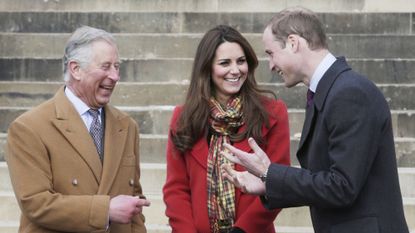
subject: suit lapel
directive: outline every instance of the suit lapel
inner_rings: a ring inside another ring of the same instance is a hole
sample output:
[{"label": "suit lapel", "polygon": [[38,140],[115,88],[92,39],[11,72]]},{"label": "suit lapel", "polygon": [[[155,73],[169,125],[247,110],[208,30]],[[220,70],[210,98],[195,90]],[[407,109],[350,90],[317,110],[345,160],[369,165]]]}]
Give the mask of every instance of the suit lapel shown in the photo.
[{"label": "suit lapel", "polygon": [[110,189],[119,170],[125,145],[126,138],[128,133],[129,118],[125,116],[121,115],[114,111],[111,106],[105,106],[105,117],[104,158],[104,167],[102,175],[102,178],[98,193],[101,194],[108,194]]},{"label": "suit lapel", "polygon": [[64,87],[61,87],[55,96],[55,100],[56,118],[52,120],[54,125],[73,147],[79,154],[90,168],[94,175],[96,179],[97,183],[99,183],[101,179],[102,166],[97,152],[93,141],[86,128],[84,123],[79,115],[76,111],[74,107],[64,94]]},{"label": "suit lapel", "polygon": [[303,127],[298,151],[303,147],[304,143],[310,132],[310,130],[313,124],[314,124],[315,108],[313,103],[312,105],[308,106],[306,110],[306,114],[304,123]]},{"label": "suit lapel", "polygon": [[335,81],[339,76],[343,72],[351,69],[347,64],[344,57],[338,57],[331,67],[327,70],[318,84],[316,92],[313,99],[313,104],[306,109],[306,115],[303,128],[297,154],[298,157],[301,153],[300,152],[303,148],[304,145],[307,140],[308,136],[314,131],[313,127],[315,123],[315,118],[317,117],[318,113],[322,111],[328,95],[330,89]]}]

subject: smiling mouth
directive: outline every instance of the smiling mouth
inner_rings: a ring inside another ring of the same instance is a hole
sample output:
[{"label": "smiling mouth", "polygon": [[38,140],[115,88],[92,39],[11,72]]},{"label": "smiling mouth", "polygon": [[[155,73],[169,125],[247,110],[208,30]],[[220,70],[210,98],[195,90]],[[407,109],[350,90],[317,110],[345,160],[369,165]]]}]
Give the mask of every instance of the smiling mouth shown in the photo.
[{"label": "smiling mouth", "polygon": [[236,77],[238,78],[225,78],[226,81],[231,82],[235,82],[239,81],[240,77]]},{"label": "smiling mouth", "polygon": [[110,91],[112,91],[114,87],[112,86],[100,86],[100,88]]}]

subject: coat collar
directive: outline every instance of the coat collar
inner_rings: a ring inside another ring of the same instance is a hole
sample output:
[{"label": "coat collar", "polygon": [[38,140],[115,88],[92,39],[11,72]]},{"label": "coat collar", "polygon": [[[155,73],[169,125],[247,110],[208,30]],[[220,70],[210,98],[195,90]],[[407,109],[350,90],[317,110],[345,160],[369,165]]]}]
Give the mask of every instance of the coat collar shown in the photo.
[{"label": "coat collar", "polygon": [[318,84],[316,92],[313,99],[314,102],[316,107],[317,107],[318,111],[321,111],[323,107],[328,94],[333,84],[340,74],[351,69],[348,65],[344,57],[338,57],[331,67],[327,70]]},{"label": "coat collar", "polygon": [[55,110],[56,116],[52,121],[55,126],[78,153],[90,168],[96,179],[97,183],[101,183],[99,190],[100,193],[107,193],[111,186],[119,167],[121,160],[122,151],[124,150],[124,141],[126,140],[128,125],[128,118],[120,114],[111,107],[106,105],[104,108],[105,113],[104,160],[104,165],[102,165],[92,139],[80,116],[72,104],[64,94],[64,87],[61,87],[56,94],[54,98],[55,104]]},{"label": "coat collar", "polygon": [[301,150],[309,134],[313,130],[311,128],[314,124],[314,120],[317,112],[322,111],[327,98],[329,92],[333,84],[340,74],[351,69],[348,65],[344,57],[338,57],[331,67],[327,70],[318,84],[316,92],[313,99],[313,104],[306,109],[306,114],[303,128],[299,145],[298,150],[299,151]]}]

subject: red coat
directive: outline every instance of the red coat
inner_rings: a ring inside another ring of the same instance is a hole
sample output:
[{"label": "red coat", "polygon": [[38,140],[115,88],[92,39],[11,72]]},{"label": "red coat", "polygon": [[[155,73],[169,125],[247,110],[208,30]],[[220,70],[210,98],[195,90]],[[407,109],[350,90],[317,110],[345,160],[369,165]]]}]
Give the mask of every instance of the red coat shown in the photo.
[{"label": "red coat", "polygon": [[[207,163],[208,147],[207,140],[204,136],[198,140],[190,151],[183,154],[176,149],[169,135],[167,150],[167,175],[166,182],[163,188],[164,200],[166,207],[166,212],[173,233],[210,233],[207,205]],[[262,147],[273,163],[290,164],[289,148],[290,142],[289,136],[288,117],[286,105],[280,100],[267,101],[266,108],[269,113],[270,128],[263,127],[262,134],[268,144]],[[235,226],[239,227],[247,233],[275,233],[273,222],[280,209],[270,211],[264,208],[260,200],[257,196],[242,193],[239,189],[236,189],[236,219]],[[171,120],[170,127],[174,129],[177,121],[183,107],[176,107]],[[246,139],[233,145],[243,151],[251,151]],[[236,169],[241,171],[245,169],[237,164]],[[242,126],[240,130],[245,129]]]}]

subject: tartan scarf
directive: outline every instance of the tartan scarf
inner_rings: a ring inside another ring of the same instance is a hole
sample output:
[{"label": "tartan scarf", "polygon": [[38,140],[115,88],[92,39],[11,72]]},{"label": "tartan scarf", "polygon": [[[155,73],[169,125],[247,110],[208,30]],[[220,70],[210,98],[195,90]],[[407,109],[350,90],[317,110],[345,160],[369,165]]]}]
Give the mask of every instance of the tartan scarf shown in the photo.
[{"label": "tartan scarf", "polygon": [[207,203],[211,233],[219,233],[228,232],[232,227],[234,223],[235,213],[235,189],[233,185],[223,177],[220,170],[220,166],[225,163],[232,163],[224,157],[220,155],[220,152],[224,150],[223,143],[225,142],[230,143],[229,135],[237,132],[238,128],[244,124],[241,109],[242,107],[240,97],[231,98],[228,102],[225,110],[215,98],[211,97],[209,102],[210,110],[210,115],[208,121],[210,125],[211,138],[210,139],[209,149],[207,165],[207,192],[208,196]]}]

